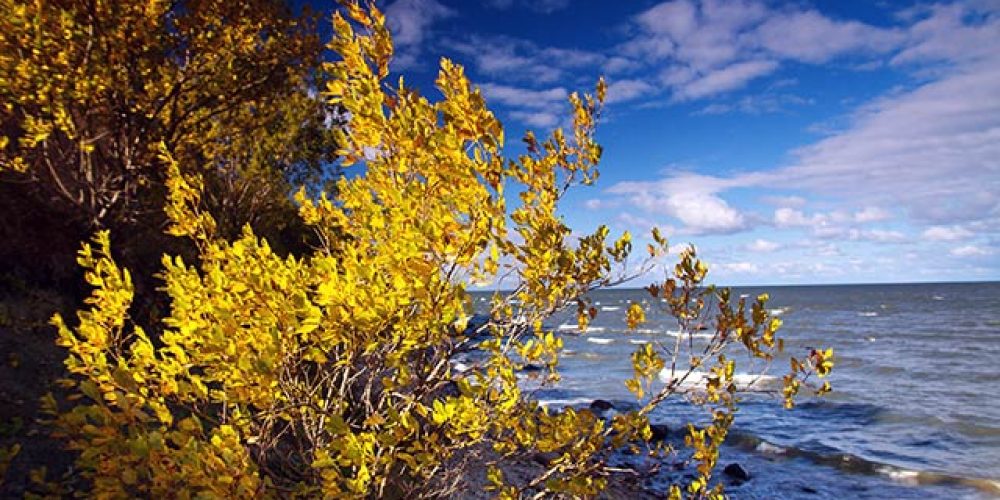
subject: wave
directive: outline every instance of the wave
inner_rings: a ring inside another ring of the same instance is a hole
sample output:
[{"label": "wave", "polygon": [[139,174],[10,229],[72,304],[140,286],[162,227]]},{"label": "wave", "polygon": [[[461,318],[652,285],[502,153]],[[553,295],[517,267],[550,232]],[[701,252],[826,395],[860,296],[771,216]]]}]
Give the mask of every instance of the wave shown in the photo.
[{"label": "wave", "polygon": [[571,324],[567,323],[568,324],[562,324],[558,325],[557,330],[560,331],[578,331],[579,329],[579,325],[574,323],[575,324]]},{"label": "wave", "polygon": [[586,404],[590,404],[593,400],[593,398],[587,398],[580,397],[576,398],[565,398],[543,399],[536,400],[539,405],[547,407],[555,405],[564,406],[572,406]]},{"label": "wave", "polygon": [[614,342],[614,339],[605,338],[597,337],[588,337],[587,342],[593,343],[601,345],[606,345]]},{"label": "wave", "polygon": [[603,311],[617,311],[621,309],[621,307],[619,306],[601,306],[600,310]]},{"label": "wave", "polygon": [[865,317],[876,317],[880,314],[877,312],[865,311],[863,312],[858,312],[858,316]]},{"label": "wave", "polygon": [[[756,389],[760,389],[766,386],[773,386],[780,383],[780,377],[763,374],[741,373],[735,373],[733,376],[733,381],[738,390]],[[703,387],[708,380],[709,376],[706,372],[696,371],[689,374],[679,386],[688,389]],[[664,368],[659,372],[658,377],[661,382],[668,383],[672,380],[670,368]],[[679,377],[683,377],[685,371],[679,370],[675,373]]]},{"label": "wave", "polygon": [[633,344],[634,345],[644,345],[650,343],[650,341],[649,340],[637,339],[629,339],[629,343]]},{"label": "wave", "polygon": [[820,452],[793,446],[783,446],[771,443],[753,434],[733,429],[730,433],[727,444],[765,455],[780,455],[784,458],[802,458],[817,464],[834,468],[843,472],[886,477],[898,483],[913,486],[945,485],[969,487],[991,495],[1000,495],[1000,481],[984,478],[960,476],[951,474],[928,471],[920,471],[867,459],[853,454],[838,451]]},{"label": "wave", "polygon": [[782,307],[784,308],[776,308],[768,310],[768,313],[772,316],[780,316],[788,312],[790,308],[786,308]]}]

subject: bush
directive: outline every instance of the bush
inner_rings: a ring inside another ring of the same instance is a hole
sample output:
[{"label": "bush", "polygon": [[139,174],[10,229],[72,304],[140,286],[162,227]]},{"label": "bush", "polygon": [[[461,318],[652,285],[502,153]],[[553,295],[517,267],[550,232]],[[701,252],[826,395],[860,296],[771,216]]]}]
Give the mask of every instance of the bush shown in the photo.
[{"label": "bush", "polygon": [[[633,355],[635,377],[627,383],[644,405],[605,422],[588,410],[544,409],[520,392],[514,370],[524,363],[544,364],[555,381],[562,340],[542,324],[556,310],[575,303],[582,327],[597,312],[587,304],[586,293],[624,278],[616,271],[632,251],[629,234],[609,242],[607,227],[573,242],[555,207],[568,188],[595,180],[601,150],[591,136],[606,88],[600,81],[595,96],[571,96],[573,127],[568,134],[558,129],[545,142],[527,134],[528,153],[511,162],[502,157],[503,129],[458,65],[443,59],[436,83],[444,98],[433,103],[410,88],[385,84],[393,46],[380,11],[347,4],[347,17],[335,14],[332,47],[341,59],[329,65],[328,101],[347,110],[351,121],[341,140],[345,162],[364,162],[366,175],[338,181],[336,197],[297,195],[301,216],[323,244],[303,256],[280,256],[248,226],[235,240],[219,234],[215,218],[203,208],[204,181],[179,167],[167,148],[160,153],[167,170],[169,232],[197,242],[198,266],[168,254],[162,258],[164,290],[171,307],[162,327],[136,324],[127,313],[134,292],[129,272],[113,261],[109,233],[100,231],[78,256],[93,291],[74,328],[56,315],[60,344],[68,349],[69,386],[78,396],[66,409],[49,399],[57,431],[79,455],[77,469],[95,496],[263,496],[390,497],[443,495],[454,491],[468,467],[487,467],[491,487],[502,498],[538,492],[593,495],[605,487],[609,452],[651,437],[647,414],[696,369],[708,372],[700,401],[713,415],[713,424],[689,432],[701,476],[687,488],[692,495],[707,495],[718,451],[735,411],[734,361],[723,352],[729,344],[742,345],[753,356],[768,360],[781,345],[774,335],[780,323],[768,317],[763,296],[749,306],[723,290],[701,287],[708,268],[688,249],[669,280],[648,290],[663,299],[688,333],[709,313],[715,318],[716,336],[702,356],[675,361],[674,380],[647,399],[652,379],[667,363],[665,352],[647,344]],[[464,332],[471,311],[466,282],[488,282],[500,275],[517,278],[513,294],[493,297],[488,339],[480,345],[489,358],[465,374],[453,373],[448,359],[472,341]],[[504,478],[502,463],[532,451],[554,454],[542,474],[515,485]],[[816,352],[796,365],[786,381],[790,398],[808,373],[828,371],[831,353]],[[644,321],[643,307],[633,303],[626,316],[632,328]],[[655,231],[650,257],[662,256],[667,244]],[[490,463],[475,463],[476,452],[486,450]],[[507,197],[520,201],[508,214]]]},{"label": "bush", "polygon": [[[58,262],[70,262],[78,242],[99,229],[112,229],[125,244],[124,260],[134,268],[156,260],[165,247],[177,252],[184,249],[163,236],[164,167],[157,159],[159,144],[164,144],[186,172],[199,172],[211,188],[202,201],[231,238],[248,222],[278,245],[296,210],[287,197],[295,183],[319,181],[328,174],[336,151],[329,107],[315,95],[327,76],[319,69],[323,47],[311,15],[294,16],[290,7],[278,0],[141,2],[40,1],[3,0],[0,21],[0,192],[0,209],[5,215],[0,231],[5,242],[0,257],[32,282],[67,278]],[[58,257],[57,263],[37,259],[39,247]]]}]

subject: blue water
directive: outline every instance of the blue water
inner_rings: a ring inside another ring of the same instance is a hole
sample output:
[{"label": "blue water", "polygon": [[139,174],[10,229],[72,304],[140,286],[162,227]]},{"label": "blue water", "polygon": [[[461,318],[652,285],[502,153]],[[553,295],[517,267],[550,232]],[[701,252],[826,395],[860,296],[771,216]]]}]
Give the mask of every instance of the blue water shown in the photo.
[{"label": "blue water", "polygon": [[[1000,498],[1000,283],[779,287],[734,289],[734,293],[754,297],[765,290],[772,296],[768,308],[781,315],[787,354],[802,354],[815,345],[835,348],[837,363],[830,380],[835,392],[822,398],[801,397],[795,410],[784,410],[777,396],[758,393],[746,396],[733,428],[735,438],[724,450],[720,463],[740,462],[755,476],[751,481],[726,489],[736,498],[761,498],[809,496],[820,498]],[[585,334],[574,330],[575,310],[555,315],[547,326],[563,333],[566,351],[560,363],[562,382],[538,391],[536,397],[553,405],[584,404],[596,398],[618,401],[636,401],[621,382],[632,374],[629,356],[641,341],[674,338],[663,333],[678,329],[674,320],[658,310],[659,302],[642,290],[609,290],[594,293],[591,298],[601,311]],[[683,420],[704,418],[679,396],[652,413],[652,421],[677,427]],[[630,301],[646,302],[649,322],[638,332],[626,332],[623,312]],[[778,359],[764,377],[753,387],[766,390],[781,387],[778,379],[788,367],[786,359]],[[745,355],[736,372],[750,372]],[[476,295],[477,308],[483,310],[488,302]]]}]

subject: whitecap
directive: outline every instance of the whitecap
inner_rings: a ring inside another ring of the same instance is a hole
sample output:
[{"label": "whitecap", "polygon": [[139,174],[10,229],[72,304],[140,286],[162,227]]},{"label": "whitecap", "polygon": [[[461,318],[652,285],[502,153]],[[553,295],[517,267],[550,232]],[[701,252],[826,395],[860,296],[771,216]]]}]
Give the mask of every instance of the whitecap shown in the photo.
[{"label": "whitecap", "polygon": [[739,295],[739,298],[744,299],[748,298],[751,295],[744,293]]},{"label": "whitecap", "polygon": [[911,470],[901,469],[888,466],[877,468],[877,472],[878,472],[894,480],[905,484],[914,485],[919,484],[918,477],[919,479],[919,472]]},{"label": "whitecap", "polygon": [[621,307],[617,306],[602,306],[600,311],[617,311],[621,309]]},{"label": "whitecap", "polygon": [[597,337],[588,337],[587,340],[589,342],[601,345],[606,345],[614,342],[614,339],[605,338]]},{"label": "whitecap", "polygon": [[780,316],[786,313],[788,309],[786,308],[774,308],[776,309],[771,309],[767,312],[772,316]]},{"label": "whitecap", "polygon": [[538,400],[538,404],[546,407],[555,405],[568,406],[584,404],[588,404],[592,402],[593,398],[559,398],[557,399],[546,399]]},{"label": "whitecap", "polygon": [[648,344],[651,342],[649,340],[637,339],[629,339],[629,343],[636,345],[643,345]]},{"label": "whitecap", "polygon": [[862,317],[876,317],[879,315],[878,312],[859,312],[858,315]]},{"label": "whitecap", "polygon": [[560,331],[575,331],[579,330],[579,325],[577,324],[561,324],[556,328]]},{"label": "whitecap", "polygon": [[934,295],[933,294],[932,299],[936,301],[940,301],[945,300],[945,297],[940,295]]},{"label": "whitecap", "polygon": [[[754,387],[759,387],[773,383],[779,380],[776,376],[747,373],[735,373],[732,378],[737,389],[744,390]],[[707,373],[699,371],[690,373],[680,386],[684,388],[692,388],[703,387],[709,378]],[[659,380],[664,383],[669,383],[671,379],[671,369],[668,367],[661,370],[658,375]],[[676,374],[678,378],[683,378],[685,371],[678,370]]]},{"label": "whitecap", "polygon": [[765,454],[776,455],[784,454],[788,451],[784,448],[764,441],[762,441],[757,445],[756,450],[757,452]]}]

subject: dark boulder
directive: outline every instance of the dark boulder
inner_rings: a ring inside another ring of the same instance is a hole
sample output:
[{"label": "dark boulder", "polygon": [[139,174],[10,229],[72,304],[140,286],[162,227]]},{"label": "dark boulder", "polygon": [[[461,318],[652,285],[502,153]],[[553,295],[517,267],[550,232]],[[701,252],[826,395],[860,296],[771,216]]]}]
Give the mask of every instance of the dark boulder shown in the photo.
[{"label": "dark boulder", "polygon": [[747,481],[751,479],[751,475],[744,467],[737,463],[733,463],[728,465],[723,469],[723,473],[732,478],[741,481]]},{"label": "dark boulder", "polygon": [[614,409],[614,405],[610,402],[602,399],[597,399],[590,404],[590,408],[592,412],[598,413],[602,413],[606,411]]},{"label": "dark boulder", "polygon": [[666,440],[669,435],[670,431],[668,426],[663,424],[650,424],[651,436],[651,441],[662,441]]}]

